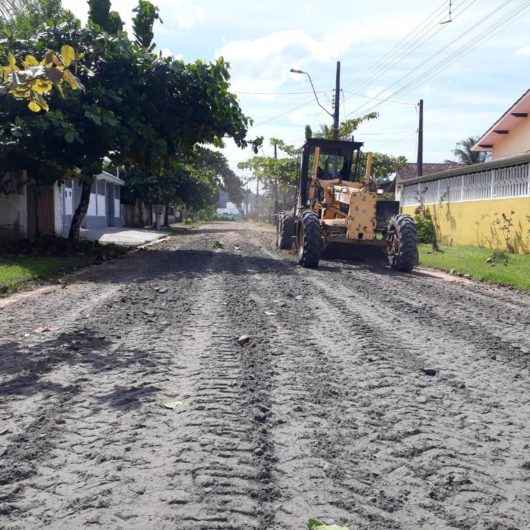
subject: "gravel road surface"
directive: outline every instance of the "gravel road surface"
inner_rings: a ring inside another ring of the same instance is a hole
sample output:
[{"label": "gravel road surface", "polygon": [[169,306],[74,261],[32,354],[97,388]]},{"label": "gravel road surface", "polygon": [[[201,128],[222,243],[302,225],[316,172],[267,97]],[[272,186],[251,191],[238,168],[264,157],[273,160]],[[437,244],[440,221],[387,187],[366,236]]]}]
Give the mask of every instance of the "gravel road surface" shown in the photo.
[{"label": "gravel road surface", "polygon": [[[424,272],[407,275],[392,273],[377,260],[323,261],[319,270],[300,270],[291,255],[274,251],[272,231],[253,225],[220,222],[182,233],[148,249],[90,269],[70,279],[69,283],[0,302],[0,528],[221,529],[303,529],[311,517],[360,529],[529,529],[530,525],[530,297],[510,290],[446,280]],[[241,335],[249,335],[248,343],[237,342]]]}]

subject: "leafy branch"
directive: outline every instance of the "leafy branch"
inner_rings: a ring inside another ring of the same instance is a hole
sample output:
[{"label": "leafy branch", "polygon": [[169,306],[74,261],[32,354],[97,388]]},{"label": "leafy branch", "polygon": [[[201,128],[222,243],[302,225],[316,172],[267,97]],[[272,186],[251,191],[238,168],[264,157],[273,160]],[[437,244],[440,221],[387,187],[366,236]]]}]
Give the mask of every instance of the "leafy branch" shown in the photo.
[{"label": "leafy branch", "polygon": [[46,52],[43,59],[39,61],[31,54],[26,55],[21,66],[17,65],[17,60],[13,54],[9,52],[7,65],[0,67],[1,78],[0,89],[0,95],[11,94],[15,99],[28,101],[28,107],[32,112],[49,111],[49,106],[45,97],[51,93],[54,87],[63,95],[63,86],[67,85],[73,90],[84,90],[84,86],[78,78],[68,69],[77,59],[75,51],[71,46],[65,45],[60,49],[62,53],[58,54],[50,50]]}]

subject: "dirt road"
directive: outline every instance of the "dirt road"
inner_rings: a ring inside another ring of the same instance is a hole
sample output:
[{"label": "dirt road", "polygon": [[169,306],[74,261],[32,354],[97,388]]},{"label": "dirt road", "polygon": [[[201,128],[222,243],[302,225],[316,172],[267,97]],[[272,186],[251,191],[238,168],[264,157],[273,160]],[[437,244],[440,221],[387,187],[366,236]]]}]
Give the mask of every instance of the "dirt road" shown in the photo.
[{"label": "dirt road", "polygon": [[[272,234],[246,225],[230,223],[206,226],[129,257],[93,268],[74,279],[66,288],[55,287],[1,306],[0,330],[0,528],[253,529],[303,529],[309,517],[344,523],[351,529],[530,529],[530,296],[473,284],[450,283],[424,274],[400,275],[371,262],[323,262],[319,271],[299,269],[291,256],[273,251]],[[242,347],[236,339],[245,334],[252,338]]]}]

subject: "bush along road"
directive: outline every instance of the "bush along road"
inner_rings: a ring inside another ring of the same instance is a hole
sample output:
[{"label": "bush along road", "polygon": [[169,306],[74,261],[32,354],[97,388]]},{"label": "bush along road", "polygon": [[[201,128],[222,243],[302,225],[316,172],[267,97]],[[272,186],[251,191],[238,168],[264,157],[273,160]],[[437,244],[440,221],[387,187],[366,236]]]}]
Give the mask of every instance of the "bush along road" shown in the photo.
[{"label": "bush along road", "polygon": [[131,256],[84,271],[68,284],[0,301],[0,522],[1,528],[52,528],[302,529],[311,518],[356,529],[525,529],[530,527],[530,296],[470,282],[453,283],[421,273],[393,274],[378,261],[322,261],[320,270],[298,269],[293,256],[273,250],[273,233],[251,225],[222,223],[203,226]]}]

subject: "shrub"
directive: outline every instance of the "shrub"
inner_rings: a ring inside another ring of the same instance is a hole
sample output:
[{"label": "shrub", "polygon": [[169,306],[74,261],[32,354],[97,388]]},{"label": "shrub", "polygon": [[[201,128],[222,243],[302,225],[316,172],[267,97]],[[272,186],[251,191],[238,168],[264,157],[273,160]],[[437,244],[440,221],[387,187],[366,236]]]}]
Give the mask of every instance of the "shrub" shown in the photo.
[{"label": "shrub", "polygon": [[417,226],[417,230],[418,242],[423,243],[432,244],[436,244],[436,233],[434,224],[430,213],[428,210],[424,210],[421,212],[416,211],[415,220]]}]

